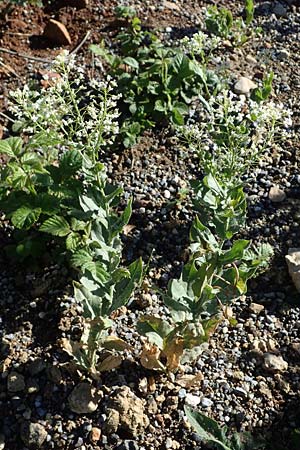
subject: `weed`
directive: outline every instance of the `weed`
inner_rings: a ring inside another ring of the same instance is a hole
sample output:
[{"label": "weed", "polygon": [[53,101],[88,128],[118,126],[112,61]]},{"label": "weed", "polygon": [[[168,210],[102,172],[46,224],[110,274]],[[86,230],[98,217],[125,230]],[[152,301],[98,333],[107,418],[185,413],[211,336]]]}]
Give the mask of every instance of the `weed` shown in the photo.
[{"label": "weed", "polygon": [[218,87],[218,79],[214,73],[207,69],[205,65],[197,60],[195,52],[186,54],[182,48],[167,47],[151,32],[142,30],[140,20],[127,11],[122,9],[122,13],[128,21],[128,28],[117,35],[117,42],[120,48],[120,55],[113,54],[106,49],[103,42],[100,46],[94,45],[90,47],[95,54],[103,58],[110,67],[110,74],[117,79],[118,91],[122,96],[119,106],[122,113],[121,120],[121,134],[124,145],[128,147],[134,144],[137,138],[144,129],[163,123],[170,123],[182,126],[188,113],[188,106],[194,98],[202,94],[208,96]]},{"label": "weed", "polygon": [[[11,109],[19,119],[18,128],[23,130],[23,140],[19,136],[0,141],[0,152],[6,154],[8,161],[2,173],[0,192],[4,212],[15,228],[26,231],[35,230],[34,243],[28,244],[28,233],[24,244],[18,243],[16,250],[22,259],[35,253],[41,242],[39,236],[45,233],[51,241],[55,240],[61,252],[67,256],[70,264],[79,271],[79,282],[74,282],[75,298],[83,307],[84,330],[80,344],[63,341],[63,346],[74,358],[77,363],[94,377],[102,370],[113,367],[120,358],[109,353],[100,364],[100,350],[128,348],[124,342],[106,334],[112,323],[109,317],[114,311],[127,302],[135,286],[142,280],[142,263],[139,259],[126,268],[120,267],[122,247],[119,235],[131,217],[131,200],[121,215],[115,211],[122,193],[122,188],[115,188],[107,183],[105,167],[99,160],[99,152],[106,143],[110,142],[117,127],[115,123],[118,114],[115,108],[115,100],[110,92],[112,88],[109,82],[91,82],[89,100],[87,104],[82,101],[86,91],[81,84],[82,76],[71,78],[71,71],[74,61],[68,59],[68,54],[56,58],[55,67],[60,77],[51,88],[33,92],[27,87],[12,94],[15,102]],[[93,89],[97,90],[97,96],[93,94]]]}]

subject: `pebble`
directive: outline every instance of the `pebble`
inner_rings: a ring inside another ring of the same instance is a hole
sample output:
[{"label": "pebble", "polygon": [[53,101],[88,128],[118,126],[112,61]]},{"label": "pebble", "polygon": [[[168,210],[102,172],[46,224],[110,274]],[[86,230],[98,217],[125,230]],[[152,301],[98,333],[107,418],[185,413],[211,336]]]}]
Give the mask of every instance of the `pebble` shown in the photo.
[{"label": "pebble", "polygon": [[290,54],[288,50],[282,49],[277,52],[277,59],[281,61],[284,61],[289,59],[290,58]]},{"label": "pebble", "polygon": [[283,6],[282,3],[278,2],[275,2],[273,8],[273,13],[278,17],[287,17],[288,14],[287,11],[286,7]]},{"label": "pebble", "polygon": [[243,389],[239,387],[236,387],[233,391],[235,395],[239,396],[240,397],[246,398],[248,397],[248,393]]},{"label": "pebble", "polygon": [[92,413],[97,409],[100,398],[103,396],[102,392],[96,393],[96,390],[90,384],[86,382],[82,382],[77,385],[73,390],[69,396],[68,401],[70,409],[74,412],[80,414]]},{"label": "pebble", "polygon": [[211,407],[213,405],[213,401],[208,398],[205,397],[201,399],[201,405],[206,408]]},{"label": "pebble", "polygon": [[164,189],[164,196],[166,199],[170,199],[171,195],[170,191],[166,189],[165,191]]},{"label": "pebble", "polygon": [[191,406],[195,407],[199,404],[201,400],[200,397],[193,395],[189,393],[188,393],[185,398],[185,403]]},{"label": "pebble", "polygon": [[240,95],[243,94],[249,94],[251,90],[253,90],[257,85],[250,79],[246,77],[240,77],[238,81],[235,84],[233,89],[235,93]]},{"label": "pebble", "polygon": [[44,427],[44,426],[38,423],[26,422],[24,422],[21,427],[20,434],[22,440],[25,445],[29,447],[40,448],[42,447],[47,437],[47,432]]},{"label": "pebble", "polygon": [[285,200],[286,196],[285,191],[281,189],[278,186],[274,185],[276,186],[272,186],[269,192],[269,198],[272,202],[277,203],[279,203]]},{"label": "pebble", "polygon": [[25,383],[24,376],[18,373],[13,371],[8,375],[7,384],[7,388],[9,392],[16,392],[23,391],[25,388]]},{"label": "pebble", "polygon": [[263,366],[266,371],[272,373],[278,372],[282,372],[288,369],[288,363],[281,357],[283,356],[279,356],[269,353],[265,353],[263,356]]},{"label": "pebble", "polygon": [[247,55],[245,59],[246,59],[247,62],[254,65],[255,64],[257,64],[257,60],[251,55]]}]

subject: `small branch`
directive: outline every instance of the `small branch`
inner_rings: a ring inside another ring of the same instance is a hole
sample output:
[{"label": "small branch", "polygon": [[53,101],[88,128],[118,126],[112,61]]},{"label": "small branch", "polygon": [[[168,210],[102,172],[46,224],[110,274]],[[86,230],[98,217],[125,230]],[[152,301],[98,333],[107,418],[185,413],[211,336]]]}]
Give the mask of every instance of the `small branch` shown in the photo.
[{"label": "small branch", "polygon": [[82,40],[70,53],[70,54],[74,54],[79,51],[80,48],[82,47],[89,37],[91,33],[90,29],[86,34]]},{"label": "small branch", "polygon": [[0,115],[4,117],[6,119],[12,122],[13,122],[15,121],[4,113],[0,111]]},{"label": "small branch", "polygon": [[4,63],[0,60],[0,66],[1,66],[9,73],[11,73],[18,78],[21,78],[10,66]]},{"label": "small branch", "polygon": [[0,47],[0,52],[1,52],[13,55],[17,57],[19,57],[30,60],[42,62],[51,64],[50,63],[53,61],[45,59],[28,55],[27,54],[19,53],[13,50],[10,50]]}]

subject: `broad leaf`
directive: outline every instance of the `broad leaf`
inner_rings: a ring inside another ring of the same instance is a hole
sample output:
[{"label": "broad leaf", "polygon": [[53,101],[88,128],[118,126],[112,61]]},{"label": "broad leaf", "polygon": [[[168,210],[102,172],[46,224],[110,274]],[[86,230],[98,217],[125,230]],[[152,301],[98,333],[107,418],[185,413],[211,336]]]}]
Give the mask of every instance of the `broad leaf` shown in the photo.
[{"label": "broad leaf", "polygon": [[39,230],[43,232],[48,233],[55,236],[63,237],[69,234],[71,230],[69,224],[64,217],[60,216],[55,216],[51,217],[42,223],[44,224],[40,226]]},{"label": "broad leaf", "polygon": [[201,413],[190,408],[186,406],[184,408],[187,417],[190,423],[195,430],[198,435],[205,441],[209,443],[215,443],[224,450],[232,450],[227,445],[227,440],[224,431],[219,426],[217,422]]},{"label": "broad leaf", "polygon": [[16,228],[23,229],[27,230],[30,229],[33,224],[37,222],[41,213],[41,209],[40,208],[36,208],[32,209],[32,208],[25,206],[23,206],[19,208],[12,214],[11,220],[13,224]]}]

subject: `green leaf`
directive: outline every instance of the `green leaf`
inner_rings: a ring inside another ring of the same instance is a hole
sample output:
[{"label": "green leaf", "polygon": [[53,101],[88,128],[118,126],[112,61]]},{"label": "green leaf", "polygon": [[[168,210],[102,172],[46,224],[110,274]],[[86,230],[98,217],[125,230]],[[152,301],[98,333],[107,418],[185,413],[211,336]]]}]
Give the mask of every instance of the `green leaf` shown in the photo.
[{"label": "green leaf", "polygon": [[4,140],[1,140],[0,143],[0,154],[5,154],[10,157],[13,158],[15,155],[13,149],[11,147],[10,142],[9,144],[8,139]]},{"label": "green leaf", "polygon": [[76,172],[82,168],[83,159],[81,154],[78,150],[72,149],[74,150],[68,150],[63,153],[60,160],[59,166],[62,171],[62,175],[65,177],[75,174]]},{"label": "green leaf", "polygon": [[245,251],[249,246],[249,241],[247,240],[238,240],[233,243],[233,244],[230,250],[226,251],[221,255],[219,257],[219,262],[224,265],[232,263],[242,259],[243,256]]},{"label": "green leaf", "polygon": [[183,53],[179,52],[173,59],[171,65],[177,75],[178,76],[183,79],[187,77],[191,74],[189,63],[190,61],[188,57]]},{"label": "green leaf", "polygon": [[139,333],[147,337],[150,343],[157,345],[162,351],[164,344],[164,340],[168,335],[174,328],[169,323],[162,319],[152,316],[142,316],[140,320],[138,321],[137,325],[137,329]]},{"label": "green leaf", "polygon": [[11,157],[18,156],[21,154],[22,150],[23,143],[21,138],[19,137],[11,137],[0,141],[0,153],[2,153],[6,154]]},{"label": "green leaf", "polygon": [[80,235],[78,233],[72,232],[68,234],[66,240],[66,246],[67,250],[74,251],[80,244],[82,240]]},{"label": "green leaf", "polygon": [[184,408],[187,417],[190,423],[195,430],[198,435],[205,441],[209,443],[214,443],[221,447],[224,450],[233,450],[226,445],[227,441],[224,431],[219,426],[217,422],[201,413],[190,408],[186,406]]},{"label": "green leaf", "polygon": [[155,101],[154,110],[160,112],[166,112],[167,110],[167,104],[165,103],[160,99],[159,99]]},{"label": "green leaf", "polygon": [[64,217],[60,216],[55,216],[51,217],[42,223],[44,224],[40,226],[39,230],[43,232],[48,233],[55,236],[63,237],[69,234],[71,230],[69,224]]},{"label": "green leaf", "polygon": [[125,277],[120,281],[116,284],[113,296],[113,301],[110,309],[110,313],[122,306],[126,304],[130,298],[131,295],[136,286],[139,285],[142,279],[143,271],[143,266],[142,259],[140,258],[135,261],[128,266],[129,275]]},{"label": "green leaf", "polygon": [[127,57],[123,59],[123,63],[137,70],[139,69],[139,64],[137,60],[132,57]]},{"label": "green leaf", "polygon": [[132,212],[132,199],[129,199],[128,203],[123,213],[118,217],[112,221],[111,222],[111,227],[110,225],[111,231],[111,236],[114,237],[118,235],[121,232],[125,225],[127,225],[130,219]]},{"label": "green leaf", "polygon": [[177,125],[182,126],[184,125],[184,117],[181,112],[177,108],[173,108],[171,114],[172,122]]},{"label": "green leaf", "polygon": [[246,21],[246,25],[248,25],[252,22],[254,15],[254,1],[252,0],[245,0],[245,5]]},{"label": "green leaf", "polygon": [[12,214],[11,220],[13,224],[16,228],[23,229],[27,230],[30,229],[33,224],[37,222],[41,213],[41,209],[40,208],[36,208],[32,209],[32,208],[25,206],[23,206],[19,208]]},{"label": "green leaf", "polygon": [[190,60],[189,63],[189,67],[190,71],[191,71],[200,78],[203,83],[205,83],[206,79],[206,75],[204,70],[200,63],[196,61],[192,60]]}]

